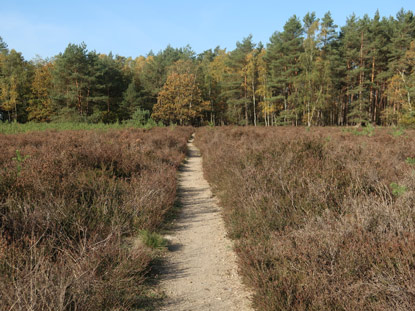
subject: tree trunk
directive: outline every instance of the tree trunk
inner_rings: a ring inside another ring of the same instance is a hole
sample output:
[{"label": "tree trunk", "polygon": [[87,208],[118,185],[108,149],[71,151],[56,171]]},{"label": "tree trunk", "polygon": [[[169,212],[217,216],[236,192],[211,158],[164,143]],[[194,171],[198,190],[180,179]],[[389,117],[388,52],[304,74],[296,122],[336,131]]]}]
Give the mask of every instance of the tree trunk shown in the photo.
[{"label": "tree trunk", "polygon": [[375,73],[375,58],[373,55],[372,60],[372,73],[371,78],[370,95],[370,99],[369,97],[370,104],[372,108],[371,109],[372,116],[371,117],[371,121],[374,122],[376,118],[375,112],[376,108],[375,107],[375,103],[373,99],[373,88]]},{"label": "tree trunk", "polygon": [[364,34],[362,30],[361,35],[360,55],[360,65],[359,84],[359,122],[361,126],[362,124],[363,108],[362,97],[363,83],[364,73],[363,69],[364,65],[363,56],[363,46]]},{"label": "tree trunk", "polygon": [[257,124],[256,115],[256,102],[255,91],[254,78],[252,82],[253,98],[253,110],[254,122],[254,126],[258,125]]},{"label": "tree trunk", "polygon": [[286,122],[287,105],[287,100],[285,96],[284,97],[284,126]]},{"label": "tree trunk", "polygon": [[244,94],[245,102],[244,100],[245,108],[245,125],[248,126],[248,110],[247,93],[247,77],[245,74],[244,79]]},{"label": "tree trunk", "polygon": [[82,97],[81,93],[79,89],[79,84],[77,79],[75,82],[76,83],[77,97],[78,102],[77,104],[79,113],[80,113],[81,116],[82,114],[82,107],[81,103],[82,101]]},{"label": "tree trunk", "polygon": [[110,110],[110,95],[109,88],[107,88],[107,111],[109,114]]},{"label": "tree trunk", "polygon": [[208,94],[211,106],[210,117],[210,123],[213,124],[214,120],[213,115],[214,111],[213,113],[214,106],[213,108],[213,100],[211,98],[211,82],[209,78],[209,89]]}]

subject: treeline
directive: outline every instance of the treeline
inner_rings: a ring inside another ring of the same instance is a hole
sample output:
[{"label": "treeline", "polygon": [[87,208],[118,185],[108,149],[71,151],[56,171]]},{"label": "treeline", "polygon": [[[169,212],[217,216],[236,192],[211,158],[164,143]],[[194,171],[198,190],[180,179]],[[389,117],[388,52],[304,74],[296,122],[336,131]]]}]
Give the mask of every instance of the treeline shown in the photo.
[{"label": "treeline", "polygon": [[362,18],[351,15],[343,27],[338,28],[328,11],[321,19],[311,12],[301,20],[294,15],[286,23],[283,30],[275,32],[266,46],[254,43],[251,35],[236,44],[235,50],[227,51],[218,47],[197,55],[190,47],[174,48],[170,46],[156,54],[152,53],[134,59],[88,51],[85,44],[69,44],[65,51],[49,60],[25,61],[20,52],[7,49],[7,45],[0,39],[0,106],[5,119],[23,122],[32,120],[42,122],[65,120],[109,123],[133,119],[145,122],[150,116],[157,122],[183,124],[210,124],[276,125],[280,124],[305,125],[358,125],[371,123],[381,125],[415,125],[415,113],[412,102],[415,95],[415,18],[413,12],[402,10],[393,17],[381,17],[378,11],[372,18],[366,15]]}]

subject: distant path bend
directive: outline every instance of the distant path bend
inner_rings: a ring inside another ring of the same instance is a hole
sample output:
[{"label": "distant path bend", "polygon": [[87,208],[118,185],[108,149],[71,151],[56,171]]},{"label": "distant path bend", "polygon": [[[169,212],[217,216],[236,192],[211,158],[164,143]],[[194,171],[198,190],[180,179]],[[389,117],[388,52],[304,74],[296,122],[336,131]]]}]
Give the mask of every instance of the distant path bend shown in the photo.
[{"label": "distant path bend", "polygon": [[226,310],[251,311],[249,295],[242,285],[237,272],[236,257],[232,249],[232,243],[226,236],[226,232],[219,208],[213,199],[210,187],[203,175],[202,166],[202,159],[199,151],[193,144],[193,138],[188,144],[188,157],[180,172],[179,179],[179,196],[182,206],[181,213],[177,220],[171,235],[165,237],[170,240],[170,253],[161,276],[161,286],[167,296],[166,301],[161,310],[168,311],[185,311]]}]

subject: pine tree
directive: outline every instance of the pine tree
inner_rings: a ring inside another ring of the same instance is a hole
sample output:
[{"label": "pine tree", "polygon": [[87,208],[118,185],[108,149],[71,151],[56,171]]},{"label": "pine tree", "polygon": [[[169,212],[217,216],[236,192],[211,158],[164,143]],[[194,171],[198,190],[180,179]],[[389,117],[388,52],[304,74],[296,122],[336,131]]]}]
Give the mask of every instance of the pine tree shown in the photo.
[{"label": "pine tree", "polygon": [[0,53],[3,54],[7,54],[8,52],[7,45],[3,40],[1,36],[0,37]]},{"label": "pine tree", "polygon": [[54,108],[56,113],[67,112],[71,115],[77,114],[82,117],[86,117],[90,112],[89,102],[91,94],[91,86],[95,79],[91,67],[96,59],[94,54],[88,53],[85,42],[79,45],[69,44],[65,51],[57,56],[54,65],[52,73],[54,88],[52,96]]},{"label": "pine tree", "polygon": [[249,106],[250,100],[248,92],[249,87],[248,82],[248,56],[253,50],[255,45],[252,41],[252,37],[251,35],[241,41],[236,43],[236,49],[232,51],[227,59],[227,66],[229,70],[225,77],[224,86],[224,95],[228,104],[227,113],[227,118],[234,123],[249,125]]},{"label": "pine tree", "polygon": [[301,73],[300,71],[296,84],[303,102],[302,111],[303,118],[307,126],[311,126],[314,115],[319,106],[323,89],[320,79],[319,68],[320,59],[318,57],[318,46],[319,44],[317,36],[319,28],[319,21],[315,16],[315,12],[309,13],[304,17],[304,30],[306,34],[306,37],[303,43],[304,50],[300,55],[300,63]]},{"label": "pine tree", "polygon": [[246,55],[246,64],[244,68],[243,67],[243,71],[246,75],[246,80],[248,96],[247,97],[252,99],[252,108],[253,118],[252,118],[254,126],[256,126],[257,121],[256,110],[256,96],[257,76],[258,72],[257,71],[257,57],[258,51],[255,49]]},{"label": "pine tree", "polygon": [[389,68],[392,73],[395,74],[402,71],[404,66],[401,61],[409,47],[411,42],[415,36],[415,17],[411,11],[405,11],[402,9],[397,13],[395,21],[392,23],[392,27],[393,34],[391,40],[391,42]]},{"label": "pine tree", "polygon": [[99,111],[102,121],[107,122],[114,122],[118,119],[124,119],[131,115],[133,111],[126,111],[121,107],[124,97],[124,93],[127,88],[132,75],[130,68],[126,65],[127,59],[118,57],[114,58],[111,52],[109,55],[99,55],[97,61],[92,61],[90,69],[91,75],[96,77],[91,81],[95,83],[91,88],[93,97],[91,99],[95,111]]},{"label": "pine tree", "polygon": [[212,62],[216,55],[215,51],[207,50],[202,53],[198,55],[197,62],[197,72],[196,76],[197,82],[200,88],[203,100],[208,103],[210,108],[208,112],[209,114],[207,117],[211,124],[216,124],[217,113],[216,109],[218,98],[218,85],[215,81],[209,69],[209,66]]},{"label": "pine tree", "polygon": [[303,29],[301,23],[298,18],[294,15],[287,22],[284,26],[284,32],[275,32],[271,38],[267,48],[267,60],[269,64],[271,80],[272,99],[283,111],[281,114],[280,121],[285,124],[289,123],[298,124],[298,109],[299,104],[298,91],[296,83],[300,69],[300,55],[303,51]]},{"label": "pine tree", "polygon": [[332,18],[329,10],[320,21],[320,32],[318,35],[318,42],[320,49],[319,58],[318,56],[316,66],[320,77],[319,78],[321,85],[321,93],[319,103],[321,103],[318,108],[316,118],[319,125],[327,124],[331,125],[338,124],[339,120],[339,113],[341,110],[338,103],[342,86],[341,83],[340,74],[342,66],[341,63],[341,59],[339,55],[337,26]]},{"label": "pine tree", "polygon": [[143,107],[141,107],[141,97],[138,88],[136,80],[133,78],[128,87],[123,94],[123,100],[121,104],[121,111],[122,119],[129,119],[137,109],[143,109]]},{"label": "pine tree", "polygon": [[347,88],[344,109],[345,123],[360,125],[368,121],[369,119],[367,108],[368,104],[368,98],[365,85],[365,77],[367,77],[366,68],[367,58],[369,45],[368,42],[368,17],[366,16],[361,21],[353,15],[347,19],[346,26],[342,27],[341,32],[342,55],[346,63],[346,73],[344,79]]}]

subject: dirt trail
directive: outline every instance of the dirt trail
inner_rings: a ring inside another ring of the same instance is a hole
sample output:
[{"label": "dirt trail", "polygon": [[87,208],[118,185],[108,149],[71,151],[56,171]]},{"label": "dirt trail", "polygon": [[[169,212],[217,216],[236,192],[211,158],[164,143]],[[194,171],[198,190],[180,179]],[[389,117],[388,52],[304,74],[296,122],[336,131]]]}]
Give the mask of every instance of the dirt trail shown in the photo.
[{"label": "dirt trail", "polygon": [[189,310],[203,311],[208,310],[231,310],[246,311],[251,310],[248,294],[244,289],[237,274],[236,257],[232,250],[232,243],[227,237],[220,211],[212,195],[210,188],[202,173],[202,159],[199,151],[193,144],[191,139],[188,145],[189,151],[188,158],[181,170],[179,177],[179,197],[182,204],[182,210],[171,235],[166,237],[170,242],[170,253],[164,271],[161,276],[161,287],[165,291],[167,298],[162,310],[180,311]]}]

